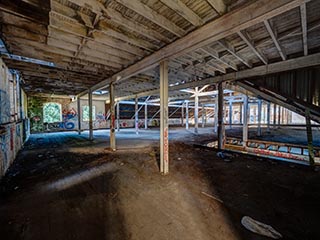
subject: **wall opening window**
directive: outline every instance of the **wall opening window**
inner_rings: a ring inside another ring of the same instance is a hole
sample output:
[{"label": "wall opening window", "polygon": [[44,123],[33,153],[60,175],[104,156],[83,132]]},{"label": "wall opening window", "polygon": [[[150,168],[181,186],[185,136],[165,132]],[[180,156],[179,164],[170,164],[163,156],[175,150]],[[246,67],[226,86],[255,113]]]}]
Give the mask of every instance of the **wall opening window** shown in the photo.
[{"label": "wall opening window", "polygon": [[48,123],[61,122],[62,121],[62,117],[61,104],[57,103],[49,102],[51,103],[45,103],[43,109],[43,121],[44,123]]},{"label": "wall opening window", "polygon": [[[89,121],[89,106],[83,106],[82,109],[82,121]],[[96,120],[95,107],[94,105],[92,108],[92,119],[93,121]]]}]

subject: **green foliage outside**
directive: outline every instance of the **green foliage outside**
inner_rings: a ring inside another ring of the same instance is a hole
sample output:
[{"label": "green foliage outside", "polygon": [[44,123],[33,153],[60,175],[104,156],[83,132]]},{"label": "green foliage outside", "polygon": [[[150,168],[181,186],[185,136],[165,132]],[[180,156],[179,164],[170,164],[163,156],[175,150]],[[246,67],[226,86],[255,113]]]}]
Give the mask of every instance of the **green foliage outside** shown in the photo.
[{"label": "green foliage outside", "polygon": [[61,105],[57,103],[45,103],[43,109],[43,117],[44,115],[43,121],[44,123],[48,123],[61,122],[62,120]]}]

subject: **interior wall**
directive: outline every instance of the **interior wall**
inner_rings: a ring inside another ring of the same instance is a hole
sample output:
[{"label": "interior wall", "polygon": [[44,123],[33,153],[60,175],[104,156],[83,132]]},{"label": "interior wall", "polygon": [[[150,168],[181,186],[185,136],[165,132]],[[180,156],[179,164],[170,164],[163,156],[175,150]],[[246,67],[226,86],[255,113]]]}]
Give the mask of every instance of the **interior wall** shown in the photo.
[{"label": "interior wall", "polygon": [[14,160],[18,152],[21,148],[24,142],[28,137],[28,119],[26,119],[24,110],[25,110],[22,106],[22,101],[25,101],[25,95],[23,95],[20,86],[18,77],[15,73],[11,73],[0,57],[0,127],[0,177],[2,177],[5,173]]}]

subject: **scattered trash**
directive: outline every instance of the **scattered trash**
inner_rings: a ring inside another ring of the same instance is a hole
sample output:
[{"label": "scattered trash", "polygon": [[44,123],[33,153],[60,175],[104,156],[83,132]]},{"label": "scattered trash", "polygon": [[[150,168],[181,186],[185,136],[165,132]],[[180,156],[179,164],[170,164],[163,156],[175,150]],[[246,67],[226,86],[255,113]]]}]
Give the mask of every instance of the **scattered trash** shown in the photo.
[{"label": "scattered trash", "polygon": [[269,225],[265,224],[255,220],[248,216],[244,216],[241,220],[241,224],[248,230],[252,232],[256,233],[263,236],[269,237],[274,239],[278,239],[282,238],[282,235]]},{"label": "scattered trash", "polygon": [[44,156],[41,154],[38,155],[39,159],[40,158]]},{"label": "scattered trash", "polygon": [[122,162],[121,161],[120,166],[123,166],[125,164]]},{"label": "scattered trash", "polygon": [[223,200],[222,200],[217,197],[207,193],[203,192],[201,192],[202,194],[208,197],[217,201],[221,203],[223,203]]},{"label": "scattered trash", "polygon": [[178,161],[181,161],[181,158],[179,156]]},{"label": "scattered trash", "polygon": [[13,189],[16,190],[20,187],[17,186]]}]

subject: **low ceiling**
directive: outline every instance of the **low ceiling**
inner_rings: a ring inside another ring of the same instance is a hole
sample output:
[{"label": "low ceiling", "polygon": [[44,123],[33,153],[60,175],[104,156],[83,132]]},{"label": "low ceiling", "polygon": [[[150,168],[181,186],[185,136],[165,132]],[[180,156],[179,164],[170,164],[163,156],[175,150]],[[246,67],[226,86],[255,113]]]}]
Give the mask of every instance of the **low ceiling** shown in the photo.
[{"label": "low ceiling", "polygon": [[[9,67],[20,71],[24,81],[24,88],[28,94],[56,94],[75,95],[112,76],[169,45],[207,24],[234,13],[248,5],[259,1],[237,0],[176,0],[59,0],[5,0],[0,2],[1,37],[4,41],[8,52],[2,56]],[[171,59],[169,63],[169,81],[171,86],[180,85],[230,73],[283,61],[318,52],[320,47],[320,0],[305,1],[301,0],[301,7],[290,8],[268,19],[248,24],[246,28],[235,33],[225,34],[223,38],[211,42]],[[159,68],[153,68],[117,83],[116,88],[117,98],[159,89]],[[172,91],[171,95],[180,96],[181,91]],[[47,61],[43,63],[30,60],[35,59]],[[307,44],[303,41],[307,33]],[[16,56],[25,57],[23,61]],[[233,22],[234,27],[239,23]]]}]

